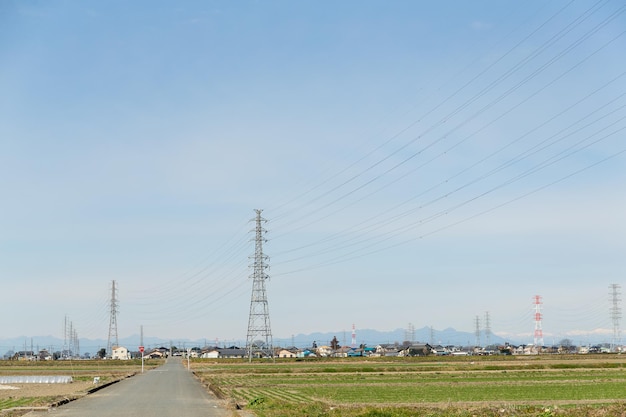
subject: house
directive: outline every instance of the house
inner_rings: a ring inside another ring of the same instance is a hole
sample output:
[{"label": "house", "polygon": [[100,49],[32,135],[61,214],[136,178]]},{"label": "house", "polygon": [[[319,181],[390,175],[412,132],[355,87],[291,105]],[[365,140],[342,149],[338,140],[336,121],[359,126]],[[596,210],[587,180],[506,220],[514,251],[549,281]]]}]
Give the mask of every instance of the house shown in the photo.
[{"label": "house", "polygon": [[399,356],[399,354],[402,349],[401,347],[395,344],[381,344],[376,346],[375,351],[376,355],[379,356],[388,357],[392,357]]},{"label": "house", "polygon": [[324,345],[319,347],[318,347],[316,351],[317,355],[321,357],[328,357],[332,355],[333,351],[333,349],[329,346]]},{"label": "house", "polygon": [[241,348],[236,347],[232,347],[230,348],[224,348],[218,349],[219,353],[219,358],[230,358],[241,359],[246,357],[246,350]]},{"label": "house", "polygon": [[431,354],[433,348],[429,344],[425,343],[419,343],[417,344],[411,344],[401,351],[401,356],[426,356]]},{"label": "house", "polygon": [[114,346],[112,349],[112,353],[111,358],[115,360],[115,359],[120,360],[126,360],[130,359],[130,355],[128,349],[122,346]]},{"label": "house", "polygon": [[296,357],[296,353],[286,349],[280,349],[278,352],[277,356],[280,358],[294,358]]},{"label": "house", "polygon": [[202,358],[209,359],[213,358],[218,358],[219,356],[219,350],[217,347],[211,348],[206,348],[201,351],[200,356]]},{"label": "house", "polygon": [[435,355],[439,356],[443,356],[451,354],[450,353],[450,351],[445,347],[441,345],[437,345],[432,347],[432,351]]},{"label": "house", "polygon": [[305,350],[298,352],[297,355],[298,358],[317,357],[316,353],[313,351],[309,349],[305,349]]},{"label": "house", "polygon": [[146,355],[147,354],[144,354],[144,358],[155,359],[159,359],[167,356],[161,352],[161,351],[157,349],[150,352]]},{"label": "house", "polygon": [[19,351],[14,354],[12,358],[13,360],[24,361],[28,361],[37,360],[33,351]]},{"label": "house", "polygon": [[333,355],[335,357],[347,357],[349,352],[353,349],[352,348],[348,346],[342,346],[337,349]]},{"label": "house", "polygon": [[[211,359],[223,358],[230,359],[241,359],[247,357],[246,349],[244,349],[234,346],[227,348],[220,348],[216,346],[214,347],[205,347],[200,351],[196,353],[198,358]],[[193,358],[193,351],[192,356]]]},{"label": "house", "polygon": [[53,358],[51,354],[45,349],[39,351],[38,358],[40,360],[52,360]]},{"label": "house", "polygon": [[363,351],[364,350],[359,348],[357,349],[351,349],[347,354],[348,357],[360,357],[364,356]]}]

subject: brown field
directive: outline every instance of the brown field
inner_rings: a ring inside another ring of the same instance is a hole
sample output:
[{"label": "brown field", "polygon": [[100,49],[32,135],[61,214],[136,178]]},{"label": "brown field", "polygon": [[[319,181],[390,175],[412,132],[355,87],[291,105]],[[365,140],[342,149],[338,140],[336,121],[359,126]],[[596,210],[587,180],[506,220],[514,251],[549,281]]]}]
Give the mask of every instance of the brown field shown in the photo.
[{"label": "brown field", "polygon": [[[414,375],[421,390],[429,386],[449,386],[448,378],[455,378],[456,389],[482,384],[488,389],[497,389],[501,380],[515,380],[516,391],[525,387],[529,389],[543,381],[543,389],[550,390],[552,385],[556,385],[562,372],[574,384],[583,375],[593,375],[593,385],[615,386],[617,380],[623,381],[626,364],[626,356],[599,356],[483,357],[444,360],[432,357],[393,361],[373,361],[364,359],[303,361],[279,360],[274,364],[263,362],[250,363],[239,360],[192,360],[194,372],[205,385],[225,400],[242,408],[239,414],[288,417],[306,415],[325,416],[402,417],[420,415],[453,417],[518,416],[569,416],[601,417],[615,416],[626,417],[626,387],[623,391],[620,385],[612,397],[576,399],[570,398],[534,401],[529,398],[509,399],[504,400],[489,396],[484,398],[459,398],[453,401],[435,398],[414,404],[402,397],[402,389]],[[0,417],[17,417],[39,408],[46,408],[87,395],[94,388],[93,377],[100,376],[100,386],[134,375],[142,370],[140,361],[89,361],[26,362],[0,361],[0,375],[70,375],[75,382],[68,384],[0,384]],[[360,392],[365,384],[375,387],[375,392],[396,395],[384,403],[369,391]],[[159,366],[163,361],[146,361],[146,370]],[[335,397],[340,393],[345,396],[352,392],[353,398]],[[461,378],[487,378],[462,382]],[[545,404],[558,407],[546,411]],[[264,401],[259,407],[253,405],[260,400]],[[318,380],[327,382],[317,386]],[[397,388],[385,390],[388,386]]]},{"label": "brown field", "polygon": [[[141,361],[137,360],[124,361],[100,360],[88,360],[84,361],[23,362],[13,361],[0,361],[0,376],[43,375],[58,375],[71,376],[74,382],[67,384],[39,384],[35,383],[19,384],[0,384],[0,416],[8,416],[13,417],[22,415],[34,409],[45,408],[79,398],[98,388],[131,376],[141,371]],[[151,360],[145,362],[143,369],[147,370],[159,366],[163,361]],[[94,377],[100,377],[100,384],[94,385]]]}]

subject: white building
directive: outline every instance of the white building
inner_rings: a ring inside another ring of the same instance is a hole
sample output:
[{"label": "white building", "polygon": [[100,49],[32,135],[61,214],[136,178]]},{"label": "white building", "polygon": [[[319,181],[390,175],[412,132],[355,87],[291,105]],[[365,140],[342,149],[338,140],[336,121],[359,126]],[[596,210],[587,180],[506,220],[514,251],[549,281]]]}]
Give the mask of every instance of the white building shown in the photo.
[{"label": "white building", "polygon": [[125,360],[126,360],[130,359],[130,355],[128,349],[124,347],[120,346],[116,346],[112,348],[112,359]]}]

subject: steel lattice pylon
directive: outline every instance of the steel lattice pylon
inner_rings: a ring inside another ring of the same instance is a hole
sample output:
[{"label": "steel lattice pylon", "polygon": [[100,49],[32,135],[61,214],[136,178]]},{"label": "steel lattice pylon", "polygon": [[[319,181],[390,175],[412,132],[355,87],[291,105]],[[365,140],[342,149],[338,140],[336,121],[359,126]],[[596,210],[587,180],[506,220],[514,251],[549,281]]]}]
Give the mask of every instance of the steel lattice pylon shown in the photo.
[{"label": "steel lattice pylon", "polygon": [[255,252],[250,266],[254,272],[250,276],[253,280],[248,327],[246,347],[246,351],[249,361],[254,357],[274,357],[273,345],[270,322],[269,309],[265,286],[265,282],[269,277],[265,272],[269,265],[267,264],[268,258],[263,252],[263,244],[267,241],[264,236],[267,231],[261,226],[266,220],[261,217],[262,210],[256,209],[256,216],[254,220],[256,225],[255,230]]},{"label": "steel lattice pylon", "polygon": [[613,327],[613,334],[611,342],[611,351],[614,352],[621,348],[621,337],[620,326],[619,322],[622,316],[621,313],[621,309],[619,306],[619,301],[621,301],[620,294],[620,288],[621,288],[619,284],[612,284],[608,286],[611,291],[610,294],[611,307],[610,310],[610,314]]},{"label": "steel lattice pylon", "polygon": [[117,321],[118,306],[117,299],[117,294],[116,281],[114,280],[112,281],[111,290],[110,313],[110,318],[108,338],[107,349],[106,354],[110,357],[112,357],[112,352],[113,348],[119,346],[118,336]]}]

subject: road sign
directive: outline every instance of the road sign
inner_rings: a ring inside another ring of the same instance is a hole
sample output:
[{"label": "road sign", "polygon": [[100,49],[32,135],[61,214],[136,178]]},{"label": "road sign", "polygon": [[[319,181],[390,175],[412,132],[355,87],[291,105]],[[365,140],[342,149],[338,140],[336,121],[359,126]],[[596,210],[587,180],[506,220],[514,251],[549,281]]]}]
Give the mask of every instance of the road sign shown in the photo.
[{"label": "road sign", "polygon": [[139,350],[142,354],[144,351],[144,346],[139,346]]}]

